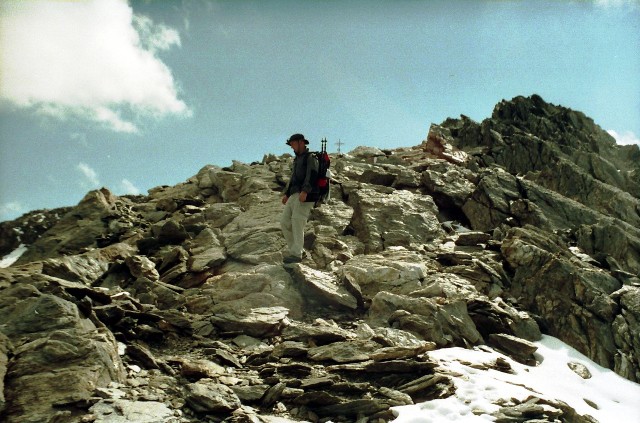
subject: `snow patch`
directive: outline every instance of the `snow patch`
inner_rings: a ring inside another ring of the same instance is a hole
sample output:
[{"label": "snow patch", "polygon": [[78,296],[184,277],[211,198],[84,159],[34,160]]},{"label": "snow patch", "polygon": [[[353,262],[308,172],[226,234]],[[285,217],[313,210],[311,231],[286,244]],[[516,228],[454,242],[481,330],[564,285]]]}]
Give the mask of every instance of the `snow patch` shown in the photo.
[{"label": "snow patch", "polygon": [[[514,398],[523,401],[531,395],[551,401],[564,401],[582,415],[589,414],[600,422],[631,421],[640,422],[640,410],[637,401],[640,396],[640,385],[623,378],[612,371],[598,365],[574,349],[555,338],[545,335],[537,344],[536,356],[540,362],[537,366],[523,365],[485,346],[469,350],[461,348],[446,348],[430,352],[429,356],[440,363],[455,383],[456,393],[450,397],[419,404],[392,408],[397,417],[393,423],[421,423],[446,421],[459,422],[479,422],[496,421],[490,414],[500,408],[494,403],[500,399]],[[510,374],[491,369],[481,370],[473,368],[495,362],[498,357],[509,362],[514,372]],[[592,376],[585,380],[570,368],[577,364],[584,366]],[[486,414],[475,415],[473,411]]]},{"label": "snow patch", "polygon": [[0,260],[0,268],[5,268],[10,266],[18,260],[25,251],[29,248],[24,244],[20,244],[18,248],[13,251],[5,256]]}]

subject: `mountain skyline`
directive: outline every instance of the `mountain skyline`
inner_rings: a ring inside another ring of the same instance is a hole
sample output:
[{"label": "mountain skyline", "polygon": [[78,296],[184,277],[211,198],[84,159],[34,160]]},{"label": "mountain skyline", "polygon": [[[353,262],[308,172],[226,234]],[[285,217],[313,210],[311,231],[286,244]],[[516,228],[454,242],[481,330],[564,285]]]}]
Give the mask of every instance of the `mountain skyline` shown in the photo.
[{"label": "mountain skyline", "polygon": [[236,160],[247,162],[260,160],[264,154],[290,152],[284,141],[293,132],[303,132],[317,149],[321,138],[329,138],[329,151],[350,150],[360,145],[390,148],[420,144],[432,124],[463,114],[479,122],[491,115],[492,107],[502,99],[537,93],[550,102],[583,112],[621,143],[637,143],[640,132],[640,59],[636,51],[640,33],[640,3],[636,1],[537,1],[507,2],[485,1],[265,2],[168,1],[162,2],[107,0],[79,2],[41,1],[4,1],[0,6],[0,182],[0,221],[13,219],[30,210],[74,205],[90,190],[105,186],[118,195],[143,193],[154,186],[183,182],[207,164],[225,166]]}]

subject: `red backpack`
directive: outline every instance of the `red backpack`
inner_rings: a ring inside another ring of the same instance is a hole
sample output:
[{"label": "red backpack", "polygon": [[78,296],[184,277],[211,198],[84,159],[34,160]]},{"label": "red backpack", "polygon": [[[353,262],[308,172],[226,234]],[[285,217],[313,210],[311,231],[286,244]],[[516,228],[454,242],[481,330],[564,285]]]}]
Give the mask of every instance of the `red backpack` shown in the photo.
[{"label": "red backpack", "polygon": [[318,162],[318,171],[317,178],[312,182],[313,188],[311,197],[311,201],[315,201],[315,206],[317,206],[321,203],[329,199],[330,195],[330,190],[331,174],[329,169],[330,165],[330,157],[326,150],[327,141],[325,137],[321,142],[321,151],[317,152],[309,152],[314,156]]}]

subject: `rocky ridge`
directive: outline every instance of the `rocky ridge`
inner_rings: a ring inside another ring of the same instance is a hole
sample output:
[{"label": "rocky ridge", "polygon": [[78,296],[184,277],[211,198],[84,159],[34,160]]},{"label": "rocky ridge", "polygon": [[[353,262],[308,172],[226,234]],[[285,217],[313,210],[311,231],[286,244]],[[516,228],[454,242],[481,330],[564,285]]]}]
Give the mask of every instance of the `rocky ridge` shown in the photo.
[{"label": "rocky ridge", "polygon": [[[392,421],[392,407],[447,397],[456,390],[450,375],[428,352],[442,347],[493,348],[522,363],[535,366],[535,340],[547,332],[631,381],[640,382],[640,151],[637,146],[616,146],[614,139],[582,113],[547,103],[537,95],[499,102],[490,118],[478,123],[463,116],[433,126],[420,146],[390,150],[360,147],[342,157],[332,156],[333,182],[332,199],[314,210],[305,234],[306,259],[300,264],[284,267],[281,263],[285,243],[279,230],[280,192],[289,174],[291,156],[266,155],[261,163],[206,166],[183,184],[153,188],[146,196],[115,196],[105,189],[89,192],[76,207],[33,212],[11,222],[0,223],[0,257],[25,244],[28,250],[11,266],[0,270],[0,418],[8,422],[117,422],[274,421],[278,417],[308,421]],[[563,404],[535,397],[518,401],[506,398],[494,421],[595,421]],[[509,372],[508,361],[495,361],[486,367]]]}]

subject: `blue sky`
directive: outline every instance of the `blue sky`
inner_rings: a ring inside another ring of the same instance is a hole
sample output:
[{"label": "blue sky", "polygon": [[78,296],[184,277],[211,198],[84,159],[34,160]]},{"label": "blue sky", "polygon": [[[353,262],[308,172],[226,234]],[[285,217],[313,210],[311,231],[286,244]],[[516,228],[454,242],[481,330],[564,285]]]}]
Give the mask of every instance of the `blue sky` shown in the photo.
[{"label": "blue sky", "polygon": [[261,160],[265,154],[290,152],[284,141],[290,134],[302,131],[317,149],[321,138],[328,138],[330,151],[336,151],[338,139],[346,152],[361,144],[388,148],[417,145],[426,137],[430,124],[463,114],[479,121],[486,119],[500,100],[537,93],[547,101],[584,112],[623,143],[637,143],[640,135],[640,0],[556,1],[531,0],[513,1],[239,1],[72,1],[2,0],[0,8],[0,221],[12,219],[30,210],[75,205],[90,190],[105,186],[116,194],[144,194],[149,188],[183,182],[207,164],[225,166],[236,160],[248,163]]}]

